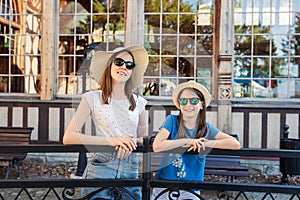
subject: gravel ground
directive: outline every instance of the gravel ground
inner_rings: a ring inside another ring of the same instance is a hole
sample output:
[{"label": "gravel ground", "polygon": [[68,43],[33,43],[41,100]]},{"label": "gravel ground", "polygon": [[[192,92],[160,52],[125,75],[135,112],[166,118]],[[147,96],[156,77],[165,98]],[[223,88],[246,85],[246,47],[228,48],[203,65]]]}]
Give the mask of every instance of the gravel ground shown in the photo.
[{"label": "gravel ground", "polygon": [[[25,163],[21,166],[22,172],[21,179],[46,179],[50,178],[53,179],[57,179],[70,178],[70,175],[76,173],[76,167],[74,164],[58,165],[46,165],[38,163],[32,162]],[[240,177],[234,180],[235,182],[248,183],[255,183],[276,184],[280,184],[281,180],[281,175],[269,175],[255,174],[251,174],[250,177],[244,178],[245,177]],[[9,200],[14,199],[20,190],[21,189],[0,189],[0,199],[5,199]],[[48,191],[45,189],[28,189],[28,192],[32,195],[33,199],[39,200]],[[225,182],[227,177],[219,176],[215,176],[211,175],[209,176],[205,176],[205,181],[220,182],[220,181]],[[208,199],[215,199],[216,191],[203,191],[202,194],[204,196]],[[296,176],[289,178],[289,185],[300,185],[300,176]],[[13,168],[10,174],[9,179],[17,179],[17,172],[15,168]],[[0,178],[5,179],[6,167],[2,167],[2,171],[0,167]],[[17,199],[25,200],[30,199],[24,191],[23,191],[21,196]],[[55,195],[52,190],[46,199],[57,199]],[[248,198],[251,199],[262,199],[262,195],[260,198],[249,195]],[[286,197],[279,196],[274,199],[286,199]],[[61,192],[60,188],[57,192]],[[80,191],[75,192],[80,194]]]}]

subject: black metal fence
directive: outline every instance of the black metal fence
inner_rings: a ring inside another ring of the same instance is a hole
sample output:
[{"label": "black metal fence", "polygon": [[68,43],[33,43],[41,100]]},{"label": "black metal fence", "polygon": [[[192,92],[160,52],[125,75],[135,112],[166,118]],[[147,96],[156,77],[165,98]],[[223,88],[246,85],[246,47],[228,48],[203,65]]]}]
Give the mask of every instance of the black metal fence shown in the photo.
[{"label": "black metal fence", "polygon": [[[157,187],[163,187],[168,188],[165,192],[169,195],[169,199],[175,199],[175,196],[180,196],[179,189],[193,193],[191,188],[211,191],[209,190],[217,191],[215,199],[300,199],[300,186],[296,185],[270,184],[252,184],[233,182],[209,182],[205,181],[201,182],[189,181],[169,181],[153,180],[151,173],[151,156],[152,150],[147,137],[144,142],[145,146],[139,146],[134,153],[142,153],[142,176],[138,179],[74,179],[42,179],[38,177],[29,180],[25,179],[13,180],[0,180],[0,189],[17,189],[14,196],[10,196],[9,199],[18,199],[23,193],[30,199],[36,199],[34,194],[31,193],[31,188],[46,189],[44,193],[40,195],[37,199],[63,199],[67,200],[82,199],[89,199],[89,196],[81,197],[78,193],[78,188],[89,187],[109,188],[114,191],[115,199],[123,199],[119,192],[125,189],[123,188],[137,186],[142,188],[142,200],[149,200],[152,188]],[[72,152],[102,152],[111,151],[113,147],[101,146],[95,146],[69,145],[65,146],[60,144],[32,144],[24,146],[2,145],[0,148],[0,153],[9,152],[45,152],[50,153],[59,152],[63,153]],[[293,158],[300,158],[300,150],[254,149],[244,149],[238,150],[227,150],[213,149],[208,153],[218,155],[230,155],[262,157]],[[206,199],[206,197],[202,195],[195,195],[195,199]],[[0,199],[5,199],[5,196],[0,191]],[[254,193],[260,194],[254,197]],[[50,193],[53,196],[50,198]],[[173,153],[177,151],[174,149]]]}]

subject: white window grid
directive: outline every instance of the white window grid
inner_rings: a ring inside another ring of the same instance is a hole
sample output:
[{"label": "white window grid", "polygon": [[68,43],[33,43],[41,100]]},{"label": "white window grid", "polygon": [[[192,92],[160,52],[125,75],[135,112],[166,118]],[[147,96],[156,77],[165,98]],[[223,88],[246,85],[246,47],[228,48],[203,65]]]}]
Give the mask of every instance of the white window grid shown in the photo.
[{"label": "white window grid", "polygon": [[[18,4],[14,4],[12,0],[0,0],[1,20],[1,31],[0,35],[2,42],[0,57],[2,61],[1,65],[2,65],[0,72],[1,85],[0,90],[0,95],[14,94],[16,95],[20,94],[33,95],[38,93],[37,88],[40,64],[40,54],[39,49],[41,36],[39,26],[35,26],[40,19],[41,13],[31,12],[26,2],[22,2],[23,7],[19,1]],[[14,5],[18,5],[22,8],[26,8],[23,10],[14,8]]]},{"label": "white window grid", "polygon": [[[296,26],[296,15],[299,15],[300,9],[300,2],[295,0],[285,0],[281,1],[277,0],[262,1],[256,0],[240,0],[235,2],[236,6],[234,10],[235,25],[248,24],[251,29],[242,33],[235,32],[235,38],[246,37],[251,38],[251,47],[250,45],[251,52],[249,52],[245,55],[234,54],[234,58],[236,62],[248,59],[250,60],[250,76],[246,77],[234,75],[234,82],[249,82],[249,86],[246,93],[246,96],[240,95],[241,88],[234,85],[234,98],[240,98],[246,97],[255,98],[289,98],[294,97],[295,93],[300,92],[298,88],[300,85],[300,75],[293,76],[293,59],[300,59],[300,55],[293,55],[294,49],[290,46],[292,39],[300,36],[299,32],[294,32],[293,27]],[[286,38],[289,45],[285,52],[276,52],[272,51],[273,43],[269,42],[269,53],[266,55],[257,55],[254,51],[254,46],[258,44],[256,39],[260,36],[269,37],[270,41],[280,38]],[[264,59],[268,60],[268,73],[265,79],[254,76],[254,61]],[[275,60],[285,60],[287,72],[285,75],[275,76],[272,73]],[[255,31],[254,27],[259,21],[263,21],[264,25],[269,26],[271,31],[264,33]],[[260,80],[267,80],[267,86],[263,89],[255,84]],[[288,28],[287,29],[274,31],[275,27],[281,24],[285,24]],[[275,81],[278,83],[283,83],[282,88],[272,88]],[[239,66],[234,66],[234,70],[238,70]]]},{"label": "white window grid", "polygon": [[[124,12],[110,12],[110,8],[106,6],[106,12],[99,13],[93,12],[94,7],[93,2],[95,1],[90,0],[90,11],[79,7],[80,5],[77,0],[73,1],[68,2],[73,4],[73,8],[68,10],[68,12],[60,12],[59,16],[60,20],[66,18],[71,18],[73,27],[78,27],[78,19],[89,18],[89,25],[88,29],[82,32],[78,32],[78,29],[74,28],[74,32],[63,33],[60,31],[58,36],[60,42],[63,41],[59,38],[65,37],[69,37],[73,42],[75,47],[78,38],[85,39],[86,43],[84,47],[81,45],[80,49],[73,48],[75,49],[72,52],[64,53],[59,53],[58,56],[59,58],[57,79],[59,80],[57,91],[57,97],[68,97],[69,94],[81,94],[86,91],[93,89],[97,89],[98,85],[93,78],[90,73],[89,69],[90,57],[95,51],[88,52],[89,46],[96,43],[97,49],[100,45],[102,51],[110,51],[114,49],[115,45],[123,45],[124,39],[124,31],[113,32],[111,29],[111,25],[110,21],[113,16],[121,15],[124,19]],[[102,17],[106,18],[105,30],[101,32],[98,30],[103,27],[98,27],[96,23],[92,21],[94,17]],[[62,69],[62,65],[59,61],[67,59],[72,60],[71,64],[72,68],[69,74],[65,72],[65,69]],[[105,6],[110,5],[114,2],[107,0]],[[65,82],[62,90],[60,87],[62,82]],[[87,74],[83,75],[82,72],[86,70]],[[82,63],[78,64],[78,60],[82,60]],[[62,30],[63,27],[61,23],[60,30]],[[85,57],[85,54],[89,54],[90,56]],[[85,76],[86,83],[84,83],[84,76]],[[118,38],[120,42],[116,42]],[[82,68],[85,67],[85,70]]]},{"label": "white window grid", "polygon": [[[198,45],[197,38],[205,36],[213,38],[213,32],[205,34],[197,32],[197,21],[195,21],[194,26],[194,34],[188,34],[180,33],[180,16],[184,15],[188,15],[193,16],[196,20],[199,13],[199,8],[208,5],[209,9],[215,3],[212,1],[199,1],[195,0],[193,1],[189,1],[189,3],[194,5],[194,9],[193,12],[182,12],[179,10],[181,1],[178,1],[177,12],[163,12],[163,1],[160,1],[160,12],[145,12],[145,19],[147,19],[147,16],[160,16],[160,20],[158,29],[160,30],[159,33],[151,33],[147,32],[149,27],[145,27],[145,46],[148,47],[147,44],[151,38],[158,37],[158,41],[163,41],[163,38],[168,37],[173,37],[177,39],[173,41],[177,49],[169,55],[164,55],[161,50],[157,55],[150,53],[149,58],[151,63],[151,59],[158,59],[159,66],[158,69],[159,73],[154,75],[149,74],[149,73],[144,76],[144,87],[152,81],[155,80],[158,82],[159,92],[156,96],[150,96],[147,98],[155,98],[157,97],[161,99],[165,98],[170,99],[172,92],[164,93],[164,83],[167,82],[167,83],[171,82],[174,84],[174,88],[178,84],[187,80],[195,80],[202,83],[206,84],[209,90],[211,90],[212,78],[213,74],[212,70],[213,62],[213,49],[209,49],[212,51],[210,53],[205,55],[200,53],[197,47]],[[166,33],[170,31],[162,29],[163,20],[163,15],[172,15],[177,15],[177,29],[172,33]],[[164,66],[162,60],[166,58],[176,58],[176,72],[171,75],[164,75],[162,71]],[[184,76],[180,74],[179,63],[179,59],[188,59],[192,60],[191,64],[196,67],[193,68],[193,72],[188,76]],[[195,49],[192,54],[184,54],[180,52],[181,38],[184,37],[188,37],[192,40],[193,46]],[[201,75],[197,74],[197,60],[203,60],[205,59],[210,60],[211,65],[207,66],[210,70],[210,72]],[[206,22],[209,26],[213,27],[212,20],[212,16],[210,16]],[[162,42],[159,42],[158,49],[163,50]],[[208,12],[203,14],[212,15],[213,11]],[[145,4],[147,3],[145,0]]]}]

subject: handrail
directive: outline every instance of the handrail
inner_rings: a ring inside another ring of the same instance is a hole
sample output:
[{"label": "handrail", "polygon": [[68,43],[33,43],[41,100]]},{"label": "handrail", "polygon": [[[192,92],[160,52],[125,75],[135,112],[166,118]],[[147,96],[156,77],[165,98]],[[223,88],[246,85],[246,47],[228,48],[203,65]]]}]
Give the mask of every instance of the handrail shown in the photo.
[{"label": "handrail", "polygon": [[[74,145],[52,144],[34,144],[22,145],[0,144],[0,153],[9,153],[16,152],[14,153],[28,152],[51,153],[58,152],[56,153],[62,152],[60,153],[67,152],[101,152],[114,151],[114,147],[110,146],[96,145]],[[206,154],[207,153],[214,155],[229,155],[244,156],[267,157],[277,157],[296,158],[300,158],[300,150],[275,149],[264,149],[246,148],[242,148],[239,150],[217,149],[206,150]],[[145,146],[138,146],[134,152],[140,152],[142,153],[153,152],[152,148],[151,146],[149,151]],[[164,152],[175,153],[183,153],[182,149],[173,149],[175,150],[166,151]]]}]

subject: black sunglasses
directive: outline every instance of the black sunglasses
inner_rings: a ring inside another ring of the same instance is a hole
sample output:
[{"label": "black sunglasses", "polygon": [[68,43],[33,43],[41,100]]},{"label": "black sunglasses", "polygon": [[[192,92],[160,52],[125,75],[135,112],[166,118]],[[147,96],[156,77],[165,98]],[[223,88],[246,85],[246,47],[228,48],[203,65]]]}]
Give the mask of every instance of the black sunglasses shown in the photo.
[{"label": "black sunglasses", "polygon": [[135,66],[135,63],[131,61],[125,61],[121,58],[115,58],[114,60],[114,64],[119,67],[123,66],[125,63],[125,65],[128,70],[132,70]]},{"label": "black sunglasses", "polygon": [[179,100],[178,100],[180,105],[187,105],[187,104],[189,101],[191,105],[197,105],[200,101],[200,99],[196,97],[191,97],[193,98],[179,98]]}]

